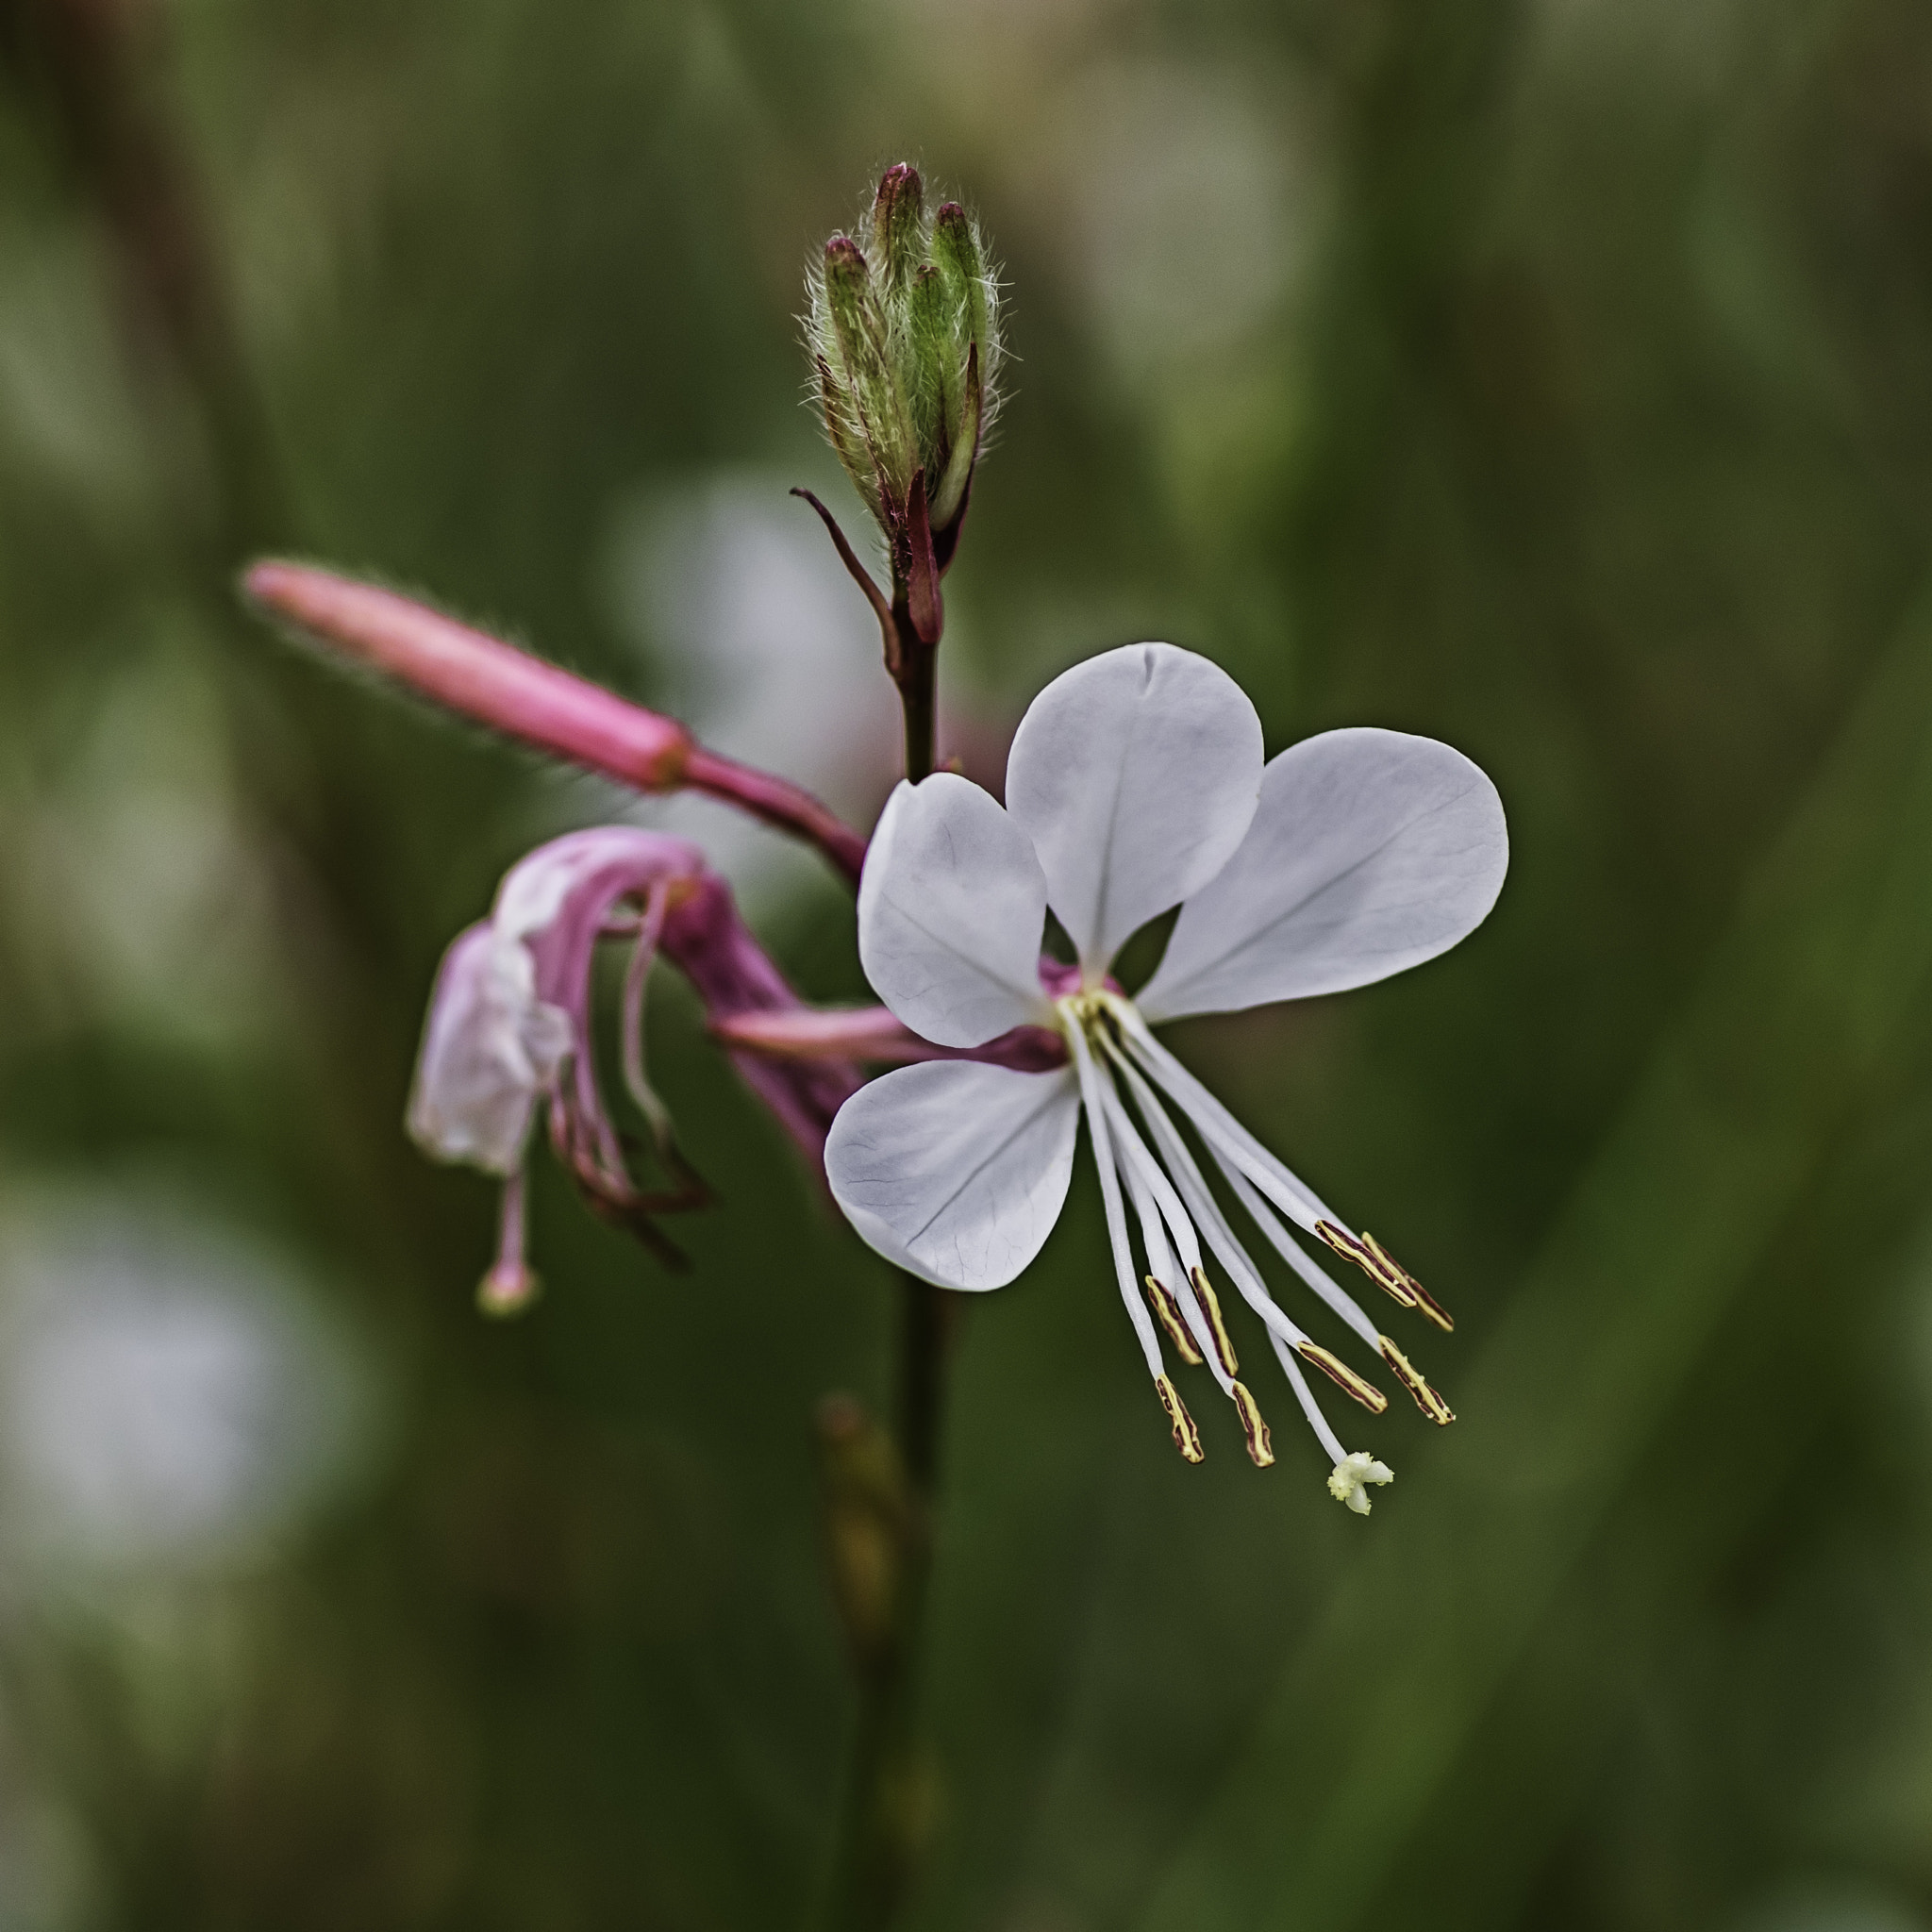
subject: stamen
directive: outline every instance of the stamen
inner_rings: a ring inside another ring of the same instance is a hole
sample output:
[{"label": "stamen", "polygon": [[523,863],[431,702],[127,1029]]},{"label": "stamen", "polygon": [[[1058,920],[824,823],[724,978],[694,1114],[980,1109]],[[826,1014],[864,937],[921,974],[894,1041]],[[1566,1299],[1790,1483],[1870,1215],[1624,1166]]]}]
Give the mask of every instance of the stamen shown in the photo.
[{"label": "stamen", "polygon": [[[1116,1152],[1121,1178],[1125,1182],[1141,1216],[1150,1272],[1164,1282],[1189,1280],[1203,1259],[1194,1226],[1174,1185],[1139,1136],[1108,1076],[1098,1081],[1108,1114],[1108,1131]],[[1216,1375],[1225,1391],[1233,1372],[1222,1364],[1222,1355],[1196,1297],[1175,1294],[1175,1304],[1196,1352],[1187,1358],[1196,1362],[1213,1355]],[[1109,1057],[1118,1058],[1118,1049],[1109,1045]],[[1179,1250],[1179,1268],[1174,1267],[1174,1248]]]},{"label": "stamen", "polygon": [[1197,1266],[1191,1272],[1191,1281],[1197,1300],[1207,1320],[1217,1356],[1225,1374],[1231,1377],[1238,1374],[1238,1362],[1217,1297],[1202,1267]]},{"label": "stamen", "polygon": [[1164,1373],[1154,1378],[1157,1391],[1171,1422],[1174,1444],[1188,1462],[1197,1464],[1206,1459],[1198,1429],[1181,1398]]},{"label": "stamen", "polygon": [[649,1124],[659,1155],[665,1154],[673,1142],[673,1127],[669,1111],[647,1079],[644,1069],[643,1040],[643,1009],[647,977],[660,939],[668,902],[668,883],[660,880],[651,886],[639,924],[637,941],[627,967],[621,1009],[621,1065],[626,1087]]},{"label": "stamen", "polygon": [[1350,1234],[1331,1221],[1324,1219],[1316,1224],[1313,1232],[1339,1255],[1355,1263],[1404,1307],[1412,1308],[1418,1305],[1406,1274],[1380,1250]]},{"label": "stamen", "polygon": [[[1255,1206],[1233,1174],[1237,1168],[1293,1221],[1361,1268],[1401,1306],[1421,1308],[1441,1327],[1452,1326],[1448,1314],[1376,1242],[1348,1234],[1314,1194],[1258,1142],[1151,1034],[1130,1001],[1104,994],[1124,1047],[1183,1108],[1249,1207]],[[1455,1412],[1388,1339],[1377,1334],[1376,1343],[1425,1415],[1441,1425],[1453,1421]],[[1290,1366],[1283,1341],[1297,1349],[1305,1337],[1280,1318],[1257,1279],[1252,1285],[1231,1267],[1238,1287],[1268,1322],[1277,1356]],[[1275,1241],[1312,1287],[1348,1318],[1365,1328],[1367,1318],[1320,1273],[1299,1265],[1291,1242]],[[1127,1058],[1119,1051],[1114,1055],[1151,1126],[1159,1111]],[[1190,1157],[1175,1158],[1178,1138],[1162,1117],[1166,1131],[1155,1128],[1164,1155],[1179,1174],[1192,1164]],[[1219,1252],[1226,1230],[1197,1198],[1188,1202]],[[1258,1222],[1274,1241],[1276,1232],[1269,1222]],[[1207,1193],[1194,1168],[1195,1190]]]},{"label": "stamen", "polygon": [[1370,1346],[1375,1346],[1379,1331],[1354,1297],[1341,1289],[1300,1246],[1237,1166],[1210,1145],[1216,1163],[1248,1214],[1281,1257],[1289,1262],[1300,1278]]},{"label": "stamen", "polygon": [[1316,1403],[1299,1361],[1291,1349],[1271,1331],[1270,1339],[1277,1359],[1294,1392],[1305,1417],[1332,1463],[1343,1461],[1348,1454]]},{"label": "stamen", "polygon": [[1204,1359],[1188,1330],[1174,1297],[1152,1273],[1144,1277],[1151,1305],[1168,1338],[1184,1363],[1192,1366],[1202,1365]]},{"label": "stamen", "polygon": [[1135,1288],[1136,1272],[1133,1266],[1124,1211],[1101,1091],[1108,1084],[1094,1061],[1078,1024],[1066,1029],[1079,1081],[1091,1143],[1100,1181],[1105,1213],[1119,1291],[1141,1344],[1150,1373],[1158,1382],[1164,1380],[1164,1371],[1155,1329]]},{"label": "stamen", "polygon": [[[1140,1242],[1148,1254],[1148,1270],[1142,1277],[1151,1297],[1157,1288],[1172,1304],[1166,1307],[1154,1301],[1154,1311],[1180,1353],[1181,1361],[1197,1367],[1202,1357],[1180,1313],[1180,1304],[1174,1302],[1166,1283],[1182,1279],[1161,1221],[1161,1210],[1154,1205],[1154,1197],[1142,1187],[1131,1162],[1120,1160],[1118,1144],[1114,1158],[1140,1219]],[[1175,1334],[1174,1324],[1181,1324]]]},{"label": "stamen", "polygon": [[1385,1336],[1378,1338],[1382,1356],[1407,1388],[1424,1414],[1440,1425],[1446,1425],[1456,1420],[1454,1413],[1441,1395],[1413,1366],[1391,1339]]},{"label": "stamen", "polygon": [[1114,1049],[1111,1055],[1151,1129],[1187,1208],[1246,1302],[1276,1336],[1291,1346],[1307,1337],[1272,1300],[1250,1257],[1233,1234],[1174,1124],[1131,1062]]},{"label": "stamen", "polygon": [[1296,1351],[1303,1358],[1320,1369],[1356,1400],[1372,1412],[1379,1414],[1389,1406],[1387,1397],[1331,1352],[1311,1341],[1299,1343]]},{"label": "stamen", "polygon": [[1242,1383],[1238,1380],[1232,1384],[1232,1391],[1246,1438],[1249,1457],[1257,1468],[1272,1467],[1275,1459],[1272,1445],[1272,1435],[1252,1394]]},{"label": "stamen", "polygon": [[1365,1515],[1371,1511],[1371,1501],[1366,1492],[1366,1484],[1386,1485],[1393,1480],[1393,1473],[1387,1465],[1358,1450],[1338,1460],[1327,1482],[1330,1493],[1354,1512]]},{"label": "stamen", "polygon": [[595,1191],[620,1199],[633,1191],[623,1148],[603,1102],[590,1042],[584,1040],[572,1054],[567,1075],[568,1091],[561,1083],[553,1093],[550,1124],[552,1140],[561,1158]]},{"label": "stamen", "polygon": [[1128,1050],[1188,1114],[1206,1141],[1221,1146],[1296,1224],[1311,1230],[1317,1220],[1338,1218],[1305,1183],[1243,1127],[1221,1102],[1154,1037],[1132,1003],[1117,995],[1102,994]]},{"label": "stamen", "polygon": [[1362,1241],[1380,1262],[1399,1275],[1424,1314],[1445,1332],[1453,1331],[1454,1322],[1446,1310],[1426,1291],[1416,1278],[1391,1257],[1374,1236],[1364,1229],[1361,1236]]},{"label": "stamen", "polygon": [[1165,1232],[1159,1210],[1131,1161],[1120,1158],[1122,1149],[1116,1144],[1116,1164],[1122,1180],[1125,1183],[1141,1222],[1142,1243],[1149,1268],[1143,1277],[1156,1316],[1185,1363],[1200,1366],[1203,1357],[1188,1328],[1180,1307],[1164,1282],[1182,1278]]},{"label": "stamen", "polygon": [[[1294,1350],[1309,1339],[1274,1303],[1245,1250],[1232,1233],[1178,1130],[1132,1061],[1103,1034],[1108,1056],[1126,1083],[1187,1207],[1244,1298],[1264,1322],[1272,1346],[1308,1424],[1333,1463],[1342,1462],[1347,1454],[1314,1400]],[[1251,1418],[1262,1433],[1251,1435],[1250,1441],[1273,1458],[1272,1441],[1245,1385],[1230,1380],[1229,1392],[1247,1425]]]}]

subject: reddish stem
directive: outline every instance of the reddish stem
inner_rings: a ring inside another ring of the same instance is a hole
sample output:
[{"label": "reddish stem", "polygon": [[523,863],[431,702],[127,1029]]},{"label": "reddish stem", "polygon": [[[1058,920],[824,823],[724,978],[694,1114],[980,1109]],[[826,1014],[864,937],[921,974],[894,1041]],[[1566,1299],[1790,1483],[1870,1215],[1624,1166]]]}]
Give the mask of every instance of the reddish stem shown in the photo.
[{"label": "reddish stem", "polygon": [[251,566],[242,581],[245,593],[262,608],[461,715],[642,791],[704,791],[816,845],[848,879],[858,881],[866,841],[801,788],[704,749],[680,724],[405,596],[320,569],[268,559]]},{"label": "reddish stem", "polygon": [[[708,874],[673,901],[661,929],[663,953],[684,973],[702,1000],[714,1031],[724,1035],[732,1023],[749,1021],[758,1013],[779,1014],[802,1009],[798,995],[742,924],[727,885]],[[807,1153],[823,1179],[824,1140],[837,1111],[861,1083],[859,1069],[847,1058],[828,1056],[783,1064],[734,1047],[731,1055],[737,1069]]]},{"label": "reddish stem", "polygon": [[868,841],[809,793],[791,782],[692,743],[686,758],[684,786],[727,802],[753,816],[812,842],[855,886],[860,876]]}]

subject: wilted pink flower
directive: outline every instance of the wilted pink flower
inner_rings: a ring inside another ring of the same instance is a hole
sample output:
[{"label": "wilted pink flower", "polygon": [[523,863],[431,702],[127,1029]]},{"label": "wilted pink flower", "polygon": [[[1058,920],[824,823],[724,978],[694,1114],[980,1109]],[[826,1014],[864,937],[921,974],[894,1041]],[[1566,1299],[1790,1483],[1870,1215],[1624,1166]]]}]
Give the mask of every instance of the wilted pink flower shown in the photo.
[{"label": "wilted pink flower", "polygon": [[[699,1204],[706,1191],[678,1152],[669,1116],[643,1071],[643,998],[650,966],[659,951],[684,971],[713,1017],[796,1009],[802,1003],[741,922],[727,887],[708,870],[697,845],[659,833],[612,825],[566,835],[535,850],[504,876],[490,918],[461,933],[447,951],[436,982],[408,1115],[409,1133],[436,1158],[474,1164],[505,1180],[499,1253],[479,1291],[485,1308],[509,1313],[529,1302],[537,1286],[525,1259],[524,1163],[539,1103],[546,1106],[551,1144],[591,1203],[673,1261],[682,1258],[655,1226],[653,1216]],[[646,1124],[666,1186],[648,1191],[638,1184],[598,1081],[593,1047],[592,967],[599,940],[625,939],[632,948],[620,1008],[620,1060],[626,1088]],[[818,1165],[830,1119],[859,1081],[856,1067],[835,1061],[784,1064],[734,1055],[749,1082]]]}]

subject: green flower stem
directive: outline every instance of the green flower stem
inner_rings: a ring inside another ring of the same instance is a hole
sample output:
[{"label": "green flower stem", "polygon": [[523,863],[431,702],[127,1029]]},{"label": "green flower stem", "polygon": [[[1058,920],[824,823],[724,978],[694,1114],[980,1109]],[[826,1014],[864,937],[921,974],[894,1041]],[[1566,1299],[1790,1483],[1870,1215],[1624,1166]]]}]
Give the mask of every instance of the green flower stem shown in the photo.
[{"label": "green flower stem", "polygon": [[[882,1641],[859,1658],[859,1704],[832,1878],[821,1924],[824,1932],[881,1932],[896,1921],[926,1839],[932,1776],[917,1725],[917,1694],[925,1607],[930,1580],[944,1394],[948,1311],[944,1291],[902,1271],[893,1421],[904,1495],[898,1520],[891,1623]],[[936,768],[936,646],[917,637],[903,591],[891,605],[896,648],[894,673],[905,714],[906,775],[916,784]]]},{"label": "green flower stem", "polygon": [[936,693],[937,645],[922,641],[914,630],[903,597],[893,607],[894,626],[898,636],[898,668],[896,675],[904,715],[906,776],[916,785],[935,769]]}]

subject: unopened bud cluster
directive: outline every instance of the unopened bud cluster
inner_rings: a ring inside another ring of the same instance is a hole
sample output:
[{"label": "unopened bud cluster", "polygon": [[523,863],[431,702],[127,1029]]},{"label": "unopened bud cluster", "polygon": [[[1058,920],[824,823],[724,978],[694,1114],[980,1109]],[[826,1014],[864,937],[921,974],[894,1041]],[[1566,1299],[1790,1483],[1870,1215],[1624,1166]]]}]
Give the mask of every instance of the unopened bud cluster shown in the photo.
[{"label": "unopened bud cluster", "polygon": [[898,587],[948,567],[965,513],[975,462],[994,412],[1000,358],[996,285],[976,226],[958,205],[948,202],[928,220],[919,172],[905,163],[889,170],[878,186],[865,244],[846,234],[833,237],[810,279],[808,335],[827,430],[839,458],[885,536]]}]

